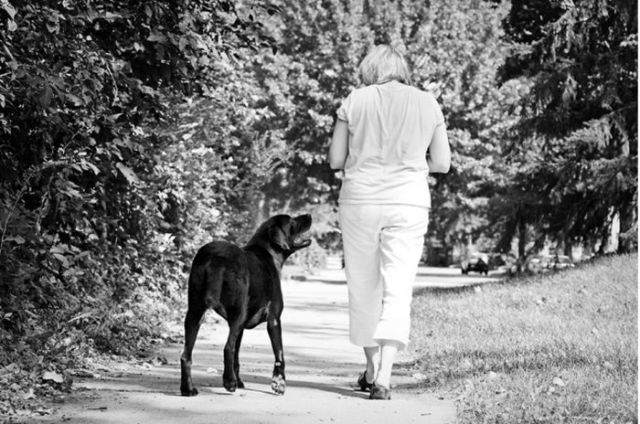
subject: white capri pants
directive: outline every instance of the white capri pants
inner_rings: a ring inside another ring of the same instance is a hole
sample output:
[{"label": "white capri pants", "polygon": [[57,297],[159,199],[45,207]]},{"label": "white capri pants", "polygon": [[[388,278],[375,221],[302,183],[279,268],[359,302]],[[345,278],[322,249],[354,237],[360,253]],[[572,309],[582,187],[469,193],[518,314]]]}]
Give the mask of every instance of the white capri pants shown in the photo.
[{"label": "white capri pants", "polygon": [[339,210],[339,217],[343,240],[345,267],[349,296],[350,332],[350,342],[361,347],[374,347],[379,345],[379,340],[392,340],[400,343],[403,348],[409,343],[410,313],[413,285],[423,248],[424,236],[428,226],[429,208],[407,205],[341,204]]}]

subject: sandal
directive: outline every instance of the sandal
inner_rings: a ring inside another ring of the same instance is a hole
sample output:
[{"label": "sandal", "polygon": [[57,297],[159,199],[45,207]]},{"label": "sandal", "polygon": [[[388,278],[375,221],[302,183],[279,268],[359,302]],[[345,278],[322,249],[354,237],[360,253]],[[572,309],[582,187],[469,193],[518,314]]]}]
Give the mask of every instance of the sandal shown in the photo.
[{"label": "sandal", "polygon": [[366,377],[366,369],[362,374],[357,381],[358,386],[359,384],[360,391],[371,391],[372,387],[373,387],[373,383],[368,383]]},{"label": "sandal", "polygon": [[390,400],[391,398],[391,390],[381,385],[377,385],[373,382],[369,399],[378,400]]}]

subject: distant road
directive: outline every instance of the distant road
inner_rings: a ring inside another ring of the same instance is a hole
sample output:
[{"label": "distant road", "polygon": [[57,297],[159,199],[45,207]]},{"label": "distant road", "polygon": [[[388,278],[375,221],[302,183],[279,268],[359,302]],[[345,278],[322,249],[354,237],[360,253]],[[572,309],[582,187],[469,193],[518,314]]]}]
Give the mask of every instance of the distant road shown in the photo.
[{"label": "distant road", "polygon": [[[459,268],[422,267],[419,267],[414,286],[416,288],[439,288],[443,289],[452,288],[458,288],[470,286],[474,286],[486,283],[499,281],[505,278],[504,274],[495,271],[491,272],[486,276],[476,273],[471,273],[464,276]],[[293,280],[308,281],[315,281],[333,284],[342,284],[346,283],[346,278],[343,269],[319,269],[312,272],[305,272],[299,267],[289,267],[285,266],[283,270],[283,278],[288,278]]]}]

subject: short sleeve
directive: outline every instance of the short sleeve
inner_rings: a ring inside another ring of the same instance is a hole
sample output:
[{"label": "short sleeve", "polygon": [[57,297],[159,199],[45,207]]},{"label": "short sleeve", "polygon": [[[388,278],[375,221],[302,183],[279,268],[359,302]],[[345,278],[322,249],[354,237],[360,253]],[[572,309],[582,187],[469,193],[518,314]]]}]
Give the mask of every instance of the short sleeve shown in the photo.
[{"label": "short sleeve", "polygon": [[350,108],[352,98],[352,94],[349,94],[346,99],[342,102],[341,106],[338,108],[337,113],[337,118],[343,121],[347,122],[349,121],[348,116],[348,112]]},{"label": "short sleeve", "polygon": [[428,95],[429,100],[433,110],[435,119],[435,125],[436,127],[444,124],[445,123],[443,114],[440,106],[435,98],[431,93],[427,93]]}]

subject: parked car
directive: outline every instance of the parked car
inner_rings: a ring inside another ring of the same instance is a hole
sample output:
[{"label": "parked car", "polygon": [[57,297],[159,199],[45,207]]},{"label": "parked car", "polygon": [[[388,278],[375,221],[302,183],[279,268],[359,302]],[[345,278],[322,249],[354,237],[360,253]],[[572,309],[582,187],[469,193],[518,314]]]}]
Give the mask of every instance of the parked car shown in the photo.
[{"label": "parked car", "polygon": [[503,254],[495,254],[490,261],[489,267],[493,270],[494,269],[501,274],[506,274],[510,276],[516,275],[518,270],[518,262],[516,257],[511,254]]},{"label": "parked car", "polygon": [[460,266],[462,274],[467,274],[472,271],[487,275],[489,271],[489,261],[490,255],[486,253],[475,252],[461,258]]},{"label": "parked car", "polygon": [[531,255],[526,258],[524,265],[524,269],[529,272],[533,274],[537,274],[546,272],[550,269],[549,265],[551,262],[551,255],[536,254],[538,255]]},{"label": "parked car", "polygon": [[547,255],[539,254],[537,255],[532,255],[528,257],[525,263],[525,269],[534,274],[547,272],[552,270],[556,270],[576,267],[572,260],[568,256],[562,255]]},{"label": "parked car", "polygon": [[571,268],[575,267],[575,265],[571,258],[569,256],[561,255],[556,255],[553,260],[552,265],[553,269],[562,269]]}]

